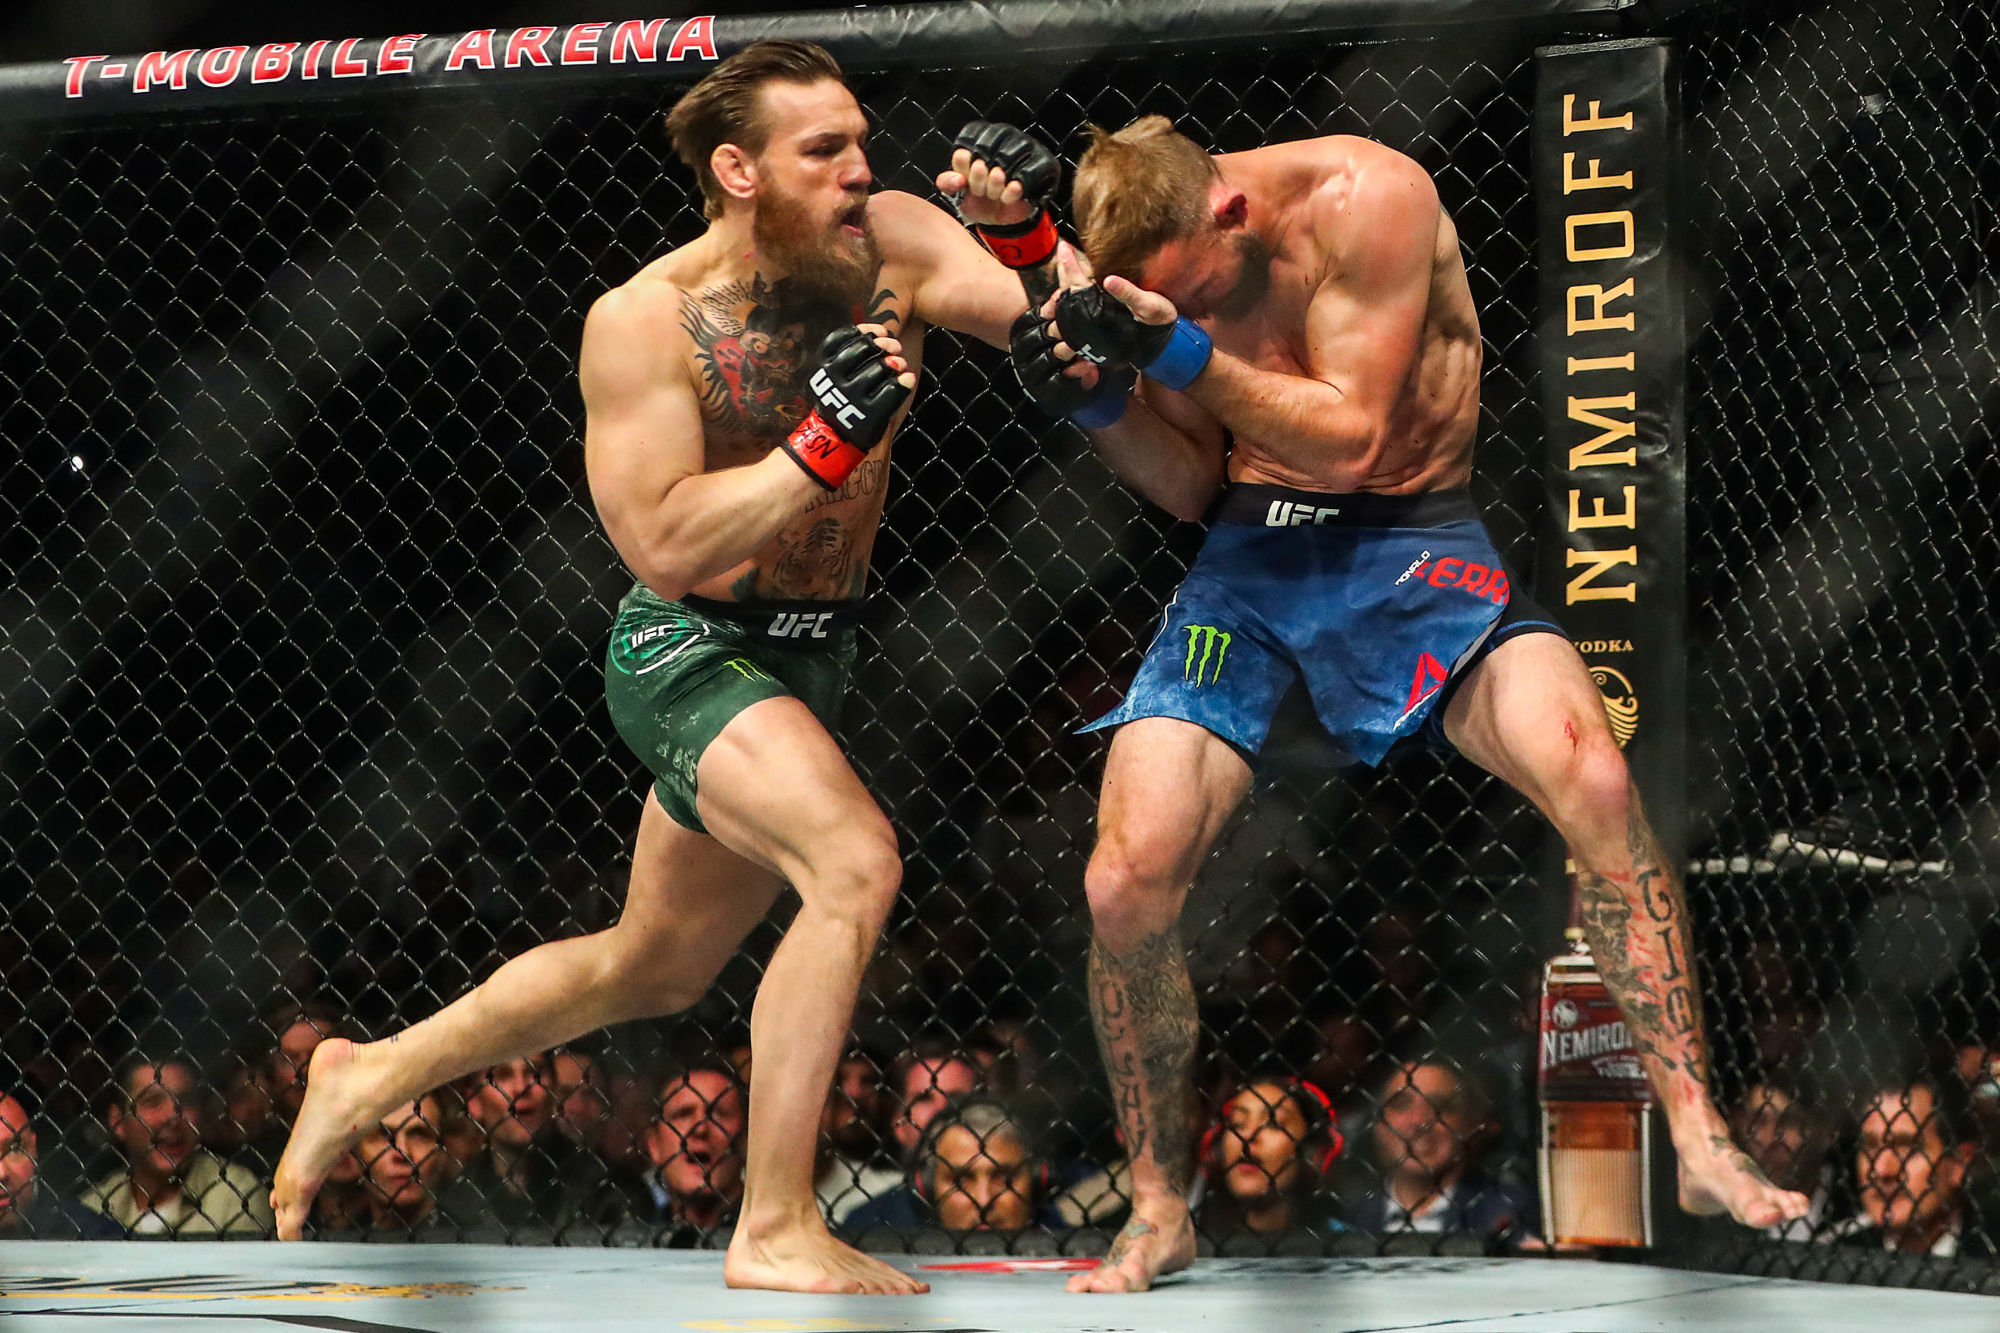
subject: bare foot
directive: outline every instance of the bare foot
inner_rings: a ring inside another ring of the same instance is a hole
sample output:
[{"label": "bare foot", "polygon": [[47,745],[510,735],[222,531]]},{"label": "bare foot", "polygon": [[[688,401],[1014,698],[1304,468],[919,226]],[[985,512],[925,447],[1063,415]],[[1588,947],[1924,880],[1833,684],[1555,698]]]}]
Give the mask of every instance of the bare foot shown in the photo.
[{"label": "bare foot", "polygon": [[754,1238],[740,1226],[732,1240],[725,1259],[724,1274],[728,1287],[817,1293],[907,1295],[929,1292],[928,1284],[838,1241],[821,1226],[774,1233]]},{"label": "bare foot", "polygon": [[1711,1133],[1702,1151],[1679,1154],[1679,1200],[1682,1208],[1692,1214],[1708,1216],[1726,1213],[1742,1225],[1762,1229],[1804,1217],[1810,1204],[1805,1195],[1781,1189],[1772,1183],[1747,1155],[1735,1146],[1725,1133]]},{"label": "bare foot", "polygon": [[[1097,1268],[1072,1277],[1066,1287],[1072,1293],[1127,1293],[1148,1291],[1157,1278],[1189,1267],[1196,1254],[1195,1234],[1187,1208],[1183,1205],[1177,1211],[1171,1207],[1144,1212],[1137,1211],[1115,1239]],[[1157,1220],[1148,1213],[1159,1213]]]},{"label": "bare foot", "polygon": [[274,1176],[271,1202],[276,1218],[279,1240],[300,1240],[314,1197],[340,1159],[387,1108],[365,1106],[354,1042],[332,1037],[320,1043],[309,1062],[307,1094]]}]

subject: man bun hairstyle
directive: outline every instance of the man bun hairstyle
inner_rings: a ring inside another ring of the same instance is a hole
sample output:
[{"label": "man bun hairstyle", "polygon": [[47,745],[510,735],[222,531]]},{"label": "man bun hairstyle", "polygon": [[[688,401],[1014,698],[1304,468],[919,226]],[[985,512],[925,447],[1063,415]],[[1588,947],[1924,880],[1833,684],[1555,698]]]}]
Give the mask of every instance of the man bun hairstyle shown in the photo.
[{"label": "man bun hairstyle", "polygon": [[1099,277],[1116,274],[1135,281],[1146,261],[1167,243],[1194,234],[1210,223],[1209,186],[1220,175],[1211,156],[1159,114],[1143,116],[1115,133],[1090,124],[1090,141],[1074,176],[1072,210],[1087,257]]},{"label": "man bun hairstyle", "polygon": [[752,155],[763,150],[768,134],[759,96],[765,83],[780,82],[807,85],[825,80],[844,82],[842,71],[830,53],[816,44],[789,40],[758,41],[724,60],[680,99],[666,115],[666,128],[677,157],[696,173],[704,201],[704,216],[712,220],[721,216],[725,197],[709,163],[713,153],[722,144],[734,144]]}]

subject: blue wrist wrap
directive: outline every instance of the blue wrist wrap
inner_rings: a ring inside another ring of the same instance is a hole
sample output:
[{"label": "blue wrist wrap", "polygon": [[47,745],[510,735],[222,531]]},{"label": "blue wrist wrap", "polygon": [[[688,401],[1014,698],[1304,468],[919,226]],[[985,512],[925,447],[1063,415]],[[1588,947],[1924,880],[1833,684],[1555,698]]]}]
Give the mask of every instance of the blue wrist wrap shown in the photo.
[{"label": "blue wrist wrap", "polygon": [[1108,391],[1096,394],[1081,408],[1069,414],[1069,419],[1080,427],[1091,429],[1105,428],[1115,424],[1123,415],[1129,396],[1129,387],[1127,392]]},{"label": "blue wrist wrap", "polygon": [[1159,355],[1143,369],[1145,374],[1172,390],[1184,390],[1204,371],[1211,357],[1212,340],[1207,331],[1183,316],[1177,322],[1171,339]]}]

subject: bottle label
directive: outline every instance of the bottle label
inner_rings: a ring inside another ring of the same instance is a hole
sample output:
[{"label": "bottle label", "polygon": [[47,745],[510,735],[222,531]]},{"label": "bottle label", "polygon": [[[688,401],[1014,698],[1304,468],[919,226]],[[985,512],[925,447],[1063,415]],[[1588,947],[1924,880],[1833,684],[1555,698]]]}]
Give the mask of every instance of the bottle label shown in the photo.
[{"label": "bottle label", "polygon": [[1584,1101],[1651,1102],[1653,1096],[1631,1034],[1615,1001],[1601,982],[1568,982],[1553,976],[1544,990],[1541,1013],[1539,1087],[1543,1101]]}]

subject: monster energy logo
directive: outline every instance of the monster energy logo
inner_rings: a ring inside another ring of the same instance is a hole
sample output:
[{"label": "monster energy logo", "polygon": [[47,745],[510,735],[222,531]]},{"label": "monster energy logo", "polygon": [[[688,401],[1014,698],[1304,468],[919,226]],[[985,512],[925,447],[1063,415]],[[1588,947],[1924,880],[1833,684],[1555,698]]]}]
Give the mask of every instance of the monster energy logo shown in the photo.
[{"label": "monster energy logo", "polygon": [[[1213,626],[1189,625],[1184,631],[1189,637],[1183,677],[1197,686],[1218,682],[1232,635]],[[1214,671],[1209,670],[1212,655]]]},{"label": "monster energy logo", "polygon": [[768,673],[747,659],[739,657],[730,659],[725,664],[746,678],[751,679],[773,679]]}]

